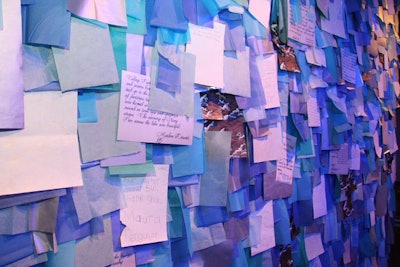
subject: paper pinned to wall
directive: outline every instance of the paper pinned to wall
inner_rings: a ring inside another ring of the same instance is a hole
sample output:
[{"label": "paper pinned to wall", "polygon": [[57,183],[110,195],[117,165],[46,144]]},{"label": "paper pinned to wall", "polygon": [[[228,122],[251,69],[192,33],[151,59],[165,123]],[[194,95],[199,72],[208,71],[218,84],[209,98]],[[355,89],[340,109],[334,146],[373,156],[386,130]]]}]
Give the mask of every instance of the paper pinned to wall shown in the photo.
[{"label": "paper pinned to wall", "polygon": [[283,140],[284,158],[280,159],[277,162],[276,173],[276,181],[282,182],[283,183],[292,184],[293,178],[293,172],[295,163],[296,145],[297,138],[291,135],[287,134],[283,134]]},{"label": "paper pinned to wall", "polygon": [[115,59],[108,25],[99,25],[73,17],[71,19],[71,30],[70,47],[68,50],[53,47],[53,52],[62,91],[66,91],[81,88],[104,85],[118,83],[119,79]]},{"label": "paper pinned to wall", "polygon": [[121,246],[126,247],[158,242],[167,240],[167,196],[169,169],[169,165],[154,165],[156,170],[156,175],[147,175],[144,179],[143,183],[129,189],[124,193],[127,201],[127,207],[121,210],[120,218],[122,223],[126,226],[121,235]]},{"label": "paper pinned to wall", "polygon": [[355,84],[356,82],[357,55],[353,53],[351,53],[350,49],[346,47],[340,49],[341,53],[342,74],[342,78],[346,81]]},{"label": "paper pinned to wall", "polygon": [[313,188],[313,194],[312,192],[313,200],[313,218],[315,219],[325,215],[327,215],[327,202],[326,198],[325,181],[325,176],[321,175],[320,181],[321,180],[320,184],[319,184]]},{"label": "paper pinned to wall", "polygon": [[344,17],[343,0],[339,0],[337,1],[329,1],[329,16],[330,17],[326,18],[321,17],[321,29],[327,32],[335,35],[342,38],[346,38],[346,34],[344,22],[346,21]]},{"label": "paper pinned to wall", "polygon": [[2,0],[0,0],[0,31],[3,30],[3,17],[2,4]]},{"label": "paper pinned to wall", "polygon": [[225,25],[214,21],[214,28],[210,28],[189,24],[191,40],[186,46],[186,52],[194,54],[196,56],[195,77],[195,83],[209,86],[213,86],[221,89],[224,85],[223,77],[224,45]]},{"label": "paper pinned to wall", "polygon": [[253,154],[255,163],[265,161],[278,160],[284,157],[283,152],[283,147],[282,130],[281,123],[278,123],[274,126],[269,128],[269,133],[267,136],[253,139]]},{"label": "paper pinned to wall", "polygon": [[312,88],[309,92],[309,97],[307,100],[307,108],[308,122],[308,126],[311,127],[320,127],[321,125],[321,116],[319,107],[317,101],[317,90],[313,90]]},{"label": "paper pinned to wall", "polygon": [[150,143],[175,144],[188,145],[192,143],[193,135],[193,118],[189,118],[168,113],[160,112],[155,112],[148,109],[149,94],[150,86],[150,77],[130,72],[122,71],[122,78],[120,100],[120,107],[118,123],[118,140],[147,142]]},{"label": "paper pinned to wall", "polygon": [[349,168],[349,152],[348,143],[343,143],[345,144],[341,145],[339,149],[335,150],[331,150],[329,154],[329,173],[332,174],[348,174]]},{"label": "paper pinned to wall", "polygon": [[253,0],[251,1],[250,1],[248,9],[251,14],[267,29],[267,33],[269,30],[271,7],[271,1],[269,0]]},{"label": "paper pinned to wall", "polygon": [[236,95],[247,97],[251,97],[250,79],[249,56],[249,47],[245,47],[245,51],[236,51],[236,58],[225,56],[224,59],[224,86],[221,90],[221,92]]},{"label": "paper pinned to wall", "polygon": [[127,70],[133,72],[137,73],[141,73],[142,62],[143,58],[143,41],[144,37],[143,35],[135,34],[131,34],[127,33],[126,36],[127,47],[126,48],[126,56]]},{"label": "paper pinned to wall", "polygon": [[24,105],[22,59],[22,45],[21,4],[19,0],[2,0],[0,4],[2,4],[3,28],[0,32],[0,99],[1,97],[0,106],[0,129],[20,129],[24,127]]},{"label": "paper pinned to wall", "polygon": [[293,16],[292,8],[295,7],[290,3],[293,1],[288,1],[288,32],[288,37],[294,40],[310,46],[315,46],[315,9],[307,5],[300,4],[301,12],[301,22],[296,22]]},{"label": "paper pinned to wall", "polygon": [[256,60],[260,75],[261,82],[263,87],[266,102],[265,109],[280,107],[280,102],[278,86],[278,72],[277,53],[275,53],[265,56],[259,56]]},{"label": "paper pinned to wall", "polygon": [[260,243],[256,245],[251,247],[251,255],[253,256],[257,254],[267,250],[275,246],[274,221],[273,205],[273,201],[268,201],[261,210],[256,212],[250,216],[261,216],[261,229],[259,229],[258,233],[261,237]]},{"label": "paper pinned to wall", "polygon": [[324,248],[322,243],[321,234],[319,233],[315,234],[311,234],[306,236],[304,240],[305,241],[305,245],[306,253],[308,260],[311,260],[315,258],[324,253]]},{"label": "paper pinned to wall", "polygon": [[33,93],[25,93],[25,107],[26,111],[25,118],[25,129],[17,131],[0,132],[0,157],[4,160],[0,161],[0,170],[3,174],[0,180],[0,195],[5,195],[78,186],[83,185],[80,164],[80,159],[77,133],[77,92],[66,93],[54,92],[37,92]]},{"label": "paper pinned to wall", "polygon": [[109,24],[120,26],[127,26],[126,5],[125,0],[116,0],[112,1],[106,0],[68,0],[67,6],[70,11],[75,14],[81,17],[100,21]]}]

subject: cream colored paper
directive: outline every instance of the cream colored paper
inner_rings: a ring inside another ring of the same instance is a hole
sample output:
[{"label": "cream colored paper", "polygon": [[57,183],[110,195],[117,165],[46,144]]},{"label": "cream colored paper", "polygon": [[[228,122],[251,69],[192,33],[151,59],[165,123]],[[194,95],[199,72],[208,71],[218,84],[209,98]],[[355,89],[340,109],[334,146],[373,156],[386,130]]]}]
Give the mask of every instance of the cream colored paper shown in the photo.
[{"label": "cream colored paper", "polygon": [[25,129],[6,132],[0,132],[0,172],[2,173],[0,181],[0,195],[5,195],[79,186],[83,184],[81,175],[79,149],[77,134],[77,92],[63,93],[57,92],[36,92],[34,93],[25,93]]}]

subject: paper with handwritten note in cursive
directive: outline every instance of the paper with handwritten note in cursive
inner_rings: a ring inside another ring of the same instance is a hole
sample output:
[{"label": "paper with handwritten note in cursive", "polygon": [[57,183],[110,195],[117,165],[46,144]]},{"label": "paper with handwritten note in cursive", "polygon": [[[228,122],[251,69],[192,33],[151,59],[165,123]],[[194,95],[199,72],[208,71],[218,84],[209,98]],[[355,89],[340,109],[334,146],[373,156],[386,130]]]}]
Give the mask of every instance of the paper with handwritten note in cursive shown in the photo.
[{"label": "paper with handwritten note in cursive", "polygon": [[192,144],[193,132],[193,118],[189,118],[185,116],[153,111],[148,109],[150,82],[150,77],[123,70],[122,75],[119,114],[117,139],[125,141],[135,141],[151,143],[169,144],[188,145]]}]

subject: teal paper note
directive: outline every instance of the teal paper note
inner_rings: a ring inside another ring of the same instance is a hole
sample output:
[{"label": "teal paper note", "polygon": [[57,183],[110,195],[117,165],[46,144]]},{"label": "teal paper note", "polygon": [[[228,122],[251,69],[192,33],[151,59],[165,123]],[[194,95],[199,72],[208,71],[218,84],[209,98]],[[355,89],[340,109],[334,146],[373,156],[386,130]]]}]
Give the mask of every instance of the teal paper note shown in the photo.
[{"label": "teal paper note", "polygon": [[243,21],[245,29],[246,35],[247,36],[252,36],[261,37],[259,38],[265,39],[267,34],[267,29],[253,16],[247,11],[245,11],[243,15]]},{"label": "teal paper note", "polygon": [[95,92],[89,92],[85,93],[79,93],[78,96],[78,122],[82,123],[86,122],[87,123],[93,122],[93,123],[98,121],[97,107],[96,104],[96,96]]},{"label": "teal paper note", "polygon": [[45,264],[45,267],[49,267],[68,266],[74,266],[75,252],[75,240],[67,242],[60,244],[58,244],[58,252],[56,253],[52,252],[48,252],[47,254],[48,260]]},{"label": "teal paper note", "polygon": [[58,73],[62,91],[66,91],[81,88],[118,83],[119,81],[109,30],[106,24],[101,27],[92,23],[73,17],[71,19],[71,32],[70,47],[68,50],[53,47],[53,53]]},{"label": "teal paper note", "polygon": [[127,19],[128,25],[127,29],[127,33],[144,35],[147,33],[145,5],[146,5],[146,1],[137,0],[134,0],[130,1],[126,1]]},{"label": "teal paper note", "polygon": [[173,161],[175,162],[171,165],[172,169],[172,175],[174,178],[179,177],[195,174],[200,174],[204,173],[205,166],[204,151],[204,137],[198,138],[194,137],[192,145],[186,146],[173,146],[172,149]]},{"label": "teal paper note", "polygon": [[161,27],[160,29],[159,27],[160,35],[160,41],[164,42],[162,43],[177,45],[185,45],[190,39],[189,31],[181,32],[176,31],[168,28],[165,28]]},{"label": "teal paper note", "polygon": [[215,132],[211,131],[205,133],[206,169],[204,174],[202,175],[200,185],[200,205],[209,206],[226,206],[227,200],[228,184],[229,160],[231,141],[231,132]]}]

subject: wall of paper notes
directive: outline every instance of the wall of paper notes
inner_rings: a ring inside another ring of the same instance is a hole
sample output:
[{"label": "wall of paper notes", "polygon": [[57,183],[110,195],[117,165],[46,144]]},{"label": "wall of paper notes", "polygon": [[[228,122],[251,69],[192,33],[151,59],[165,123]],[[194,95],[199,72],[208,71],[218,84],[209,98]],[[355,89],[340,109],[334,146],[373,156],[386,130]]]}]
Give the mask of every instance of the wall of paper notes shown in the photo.
[{"label": "wall of paper notes", "polygon": [[0,266],[7,266],[372,266],[386,266],[391,245],[394,241],[395,206],[394,183],[396,179],[396,110],[400,94],[399,83],[397,1],[225,0],[109,0],[0,0]]}]

